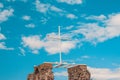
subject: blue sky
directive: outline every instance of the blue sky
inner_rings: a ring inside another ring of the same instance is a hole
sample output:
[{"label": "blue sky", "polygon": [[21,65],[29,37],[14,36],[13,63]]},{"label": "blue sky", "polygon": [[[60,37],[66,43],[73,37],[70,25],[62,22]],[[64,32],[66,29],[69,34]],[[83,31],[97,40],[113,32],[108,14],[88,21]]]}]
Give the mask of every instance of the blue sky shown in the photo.
[{"label": "blue sky", "polygon": [[[71,39],[67,41],[62,41],[62,55],[63,61],[70,62],[70,63],[74,62],[78,64],[87,64],[88,68],[92,75],[92,78],[96,80],[120,80],[120,51],[119,47],[120,43],[120,4],[119,6],[120,0],[103,0],[105,1],[99,0],[0,0],[0,80],[26,80],[28,74],[33,72],[33,66],[41,64],[44,62],[52,62],[59,61],[59,56],[58,41],[54,40],[48,39],[48,35],[51,37],[57,37],[58,33],[58,26],[61,26],[61,37]],[[54,69],[55,76],[55,80],[67,80],[67,74],[65,69]]]}]

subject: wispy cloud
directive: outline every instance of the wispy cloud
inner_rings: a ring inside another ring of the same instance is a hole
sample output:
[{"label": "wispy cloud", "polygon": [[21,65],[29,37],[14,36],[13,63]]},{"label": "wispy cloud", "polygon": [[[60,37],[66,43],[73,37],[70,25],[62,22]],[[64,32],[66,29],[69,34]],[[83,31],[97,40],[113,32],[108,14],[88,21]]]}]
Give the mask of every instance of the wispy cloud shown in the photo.
[{"label": "wispy cloud", "polygon": [[19,49],[22,55],[25,56],[25,50],[23,48],[19,47]]},{"label": "wispy cloud", "polygon": [[36,0],[35,4],[36,6],[37,11],[42,12],[40,13],[45,13],[49,10],[50,6],[50,4],[46,4],[42,3],[38,0]]},{"label": "wispy cloud", "polygon": [[58,12],[63,12],[65,11],[53,5],[46,3],[42,3],[38,0],[36,0],[35,4],[37,11],[41,12],[42,13],[47,13],[51,11]]},{"label": "wispy cloud", "polygon": [[31,17],[27,15],[24,15],[22,18],[22,19],[27,21],[31,19]]},{"label": "wispy cloud", "polygon": [[11,8],[12,9],[8,9],[1,11],[0,12],[0,22],[2,22],[8,20],[8,19],[10,16],[14,16],[13,15],[14,10]]},{"label": "wispy cloud", "polygon": [[61,16],[66,16],[66,18],[72,19],[76,19],[78,17],[73,14],[59,8],[55,6],[48,3],[43,3],[38,0],[36,0],[35,4],[36,8],[37,11],[44,14],[53,14],[53,12],[60,15]]},{"label": "wispy cloud", "polygon": [[73,14],[67,14],[67,18],[74,19],[78,19],[76,18],[78,17]]},{"label": "wispy cloud", "polygon": [[49,19],[50,18],[46,18],[42,17],[40,21],[42,24],[46,24]]},{"label": "wispy cloud", "polygon": [[34,28],[35,26],[35,24],[31,23],[26,25],[25,26],[25,27],[30,28]]},{"label": "wispy cloud", "polygon": [[63,10],[54,6],[52,6],[49,8],[53,11],[58,12],[63,12]]},{"label": "wispy cloud", "polygon": [[64,71],[60,72],[55,72],[54,75],[57,76],[68,76],[68,73]]},{"label": "wispy cloud", "polygon": [[104,15],[102,14],[98,16],[93,15],[86,17],[85,18],[85,19],[90,20],[95,20],[102,21],[107,19],[108,18]]},{"label": "wispy cloud", "polygon": [[5,50],[14,50],[14,48],[8,48],[5,44],[5,42],[0,42],[0,49]]},{"label": "wispy cloud", "polygon": [[75,26],[72,25],[68,26],[64,29],[69,30],[71,29]]},{"label": "wispy cloud", "polygon": [[85,55],[80,57],[83,59],[89,59],[91,57],[89,56]]},{"label": "wispy cloud", "polygon": [[5,0],[8,2],[13,2],[20,1],[25,3],[29,0]]},{"label": "wispy cloud", "polygon": [[92,57],[87,55],[84,55],[80,57],[75,59],[76,60],[67,60],[67,62],[73,61],[71,62],[75,63],[79,62],[89,59],[94,59],[96,57]]},{"label": "wispy cloud", "polygon": [[59,2],[66,3],[71,5],[78,4],[82,4],[82,0],[56,0]]},{"label": "wispy cloud", "polygon": [[3,40],[7,38],[1,33],[0,34],[0,40]]},{"label": "wispy cloud", "polygon": [[[5,42],[3,41],[7,39],[4,34],[0,33],[0,49],[5,50],[14,50],[14,48],[9,48],[7,47]],[[1,32],[1,27],[0,30]]]}]

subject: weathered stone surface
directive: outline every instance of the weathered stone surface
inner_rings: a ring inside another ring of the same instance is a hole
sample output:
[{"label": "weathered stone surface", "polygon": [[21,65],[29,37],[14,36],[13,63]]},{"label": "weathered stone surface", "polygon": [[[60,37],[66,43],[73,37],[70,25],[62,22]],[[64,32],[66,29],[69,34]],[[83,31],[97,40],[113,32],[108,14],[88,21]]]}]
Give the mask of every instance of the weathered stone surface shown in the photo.
[{"label": "weathered stone surface", "polygon": [[69,80],[90,80],[90,74],[88,70],[87,71],[87,66],[85,65],[79,65],[69,68],[68,69],[68,76]]},{"label": "weathered stone surface", "polygon": [[52,70],[52,64],[48,63],[44,63],[44,64],[37,66],[34,67],[34,73],[33,74],[29,74],[28,77],[28,79],[26,80],[54,80],[54,76]]},{"label": "weathered stone surface", "polygon": [[[27,80],[54,80],[54,75],[52,71],[53,66],[51,66],[53,65],[49,63],[45,63],[38,66],[35,66],[34,68],[34,72],[31,74],[29,74]],[[72,67],[68,68],[68,80],[90,80],[90,76],[91,76],[88,70],[87,71],[87,66],[85,65],[79,65]]]}]

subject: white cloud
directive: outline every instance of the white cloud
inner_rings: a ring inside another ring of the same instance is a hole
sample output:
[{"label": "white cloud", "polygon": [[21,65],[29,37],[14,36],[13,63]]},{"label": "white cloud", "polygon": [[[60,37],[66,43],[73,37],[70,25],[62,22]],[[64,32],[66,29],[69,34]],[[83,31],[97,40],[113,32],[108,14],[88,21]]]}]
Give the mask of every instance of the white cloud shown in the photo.
[{"label": "white cloud", "polygon": [[23,48],[19,47],[20,51],[23,56],[25,56],[25,50]]},{"label": "white cloud", "polygon": [[[39,49],[40,50],[42,48],[44,48],[48,53],[53,54],[59,53],[60,49],[59,46],[58,42],[59,44],[58,40],[50,39],[48,39],[48,35],[51,37],[49,38],[58,38],[57,34],[53,33],[52,33],[48,34],[47,34],[45,38],[41,40],[40,37],[41,36],[36,35],[34,36],[22,37],[23,42],[22,43],[24,47],[28,47],[33,51],[31,52],[37,53]],[[77,41],[64,41],[62,42],[61,43],[61,50],[63,53],[67,53],[72,49],[76,47],[76,45]]]},{"label": "white cloud", "polygon": [[56,1],[66,3],[71,5],[78,4],[82,4],[82,0],[58,0]]},{"label": "white cloud", "polygon": [[50,6],[50,4],[46,4],[42,3],[38,0],[36,0],[36,3],[35,3],[37,11],[42,12],[40,13],[45,13],[49,10]]},{"label": "white cloud", "polygon": [[103,42],[109,39],[110,39],[120,36],[120,14],[113,14],[115,15],[110,15],[108,19],[104,21],[103,26],[99,25],[99,23],[85,23],[81,24],[81,25],[78,29],[73,31],[74,34],[82,34],[83,35],[83,39],[82,37],[83,41],[93,42],[91,43],[95,44],[99,42]]},{"label": "white cloud", "polygon": [[86,55],[81,57],[81,58],[85,59],[89,59],[91,57]]},{"label": "white cloud", "polygon": [[54,6],[52,6],[49,8],[53,11],[58,12],[63,12],[63,10]]},{"label": "white cloud", "polygon": [[[45,49],[48,53],[53,54],[59,53],[60,49],[59,48],[58,42],[59,43],[58,41],[48,41],[46,42],[45,43]],[[66,42],[62,42],[61,45],[61,51],[64,53],[68,53],[71,49],[75,48],[75,43],[71,41],[64,41]]]},{"label": "white cloud", "polygon": [[120,75],[119,77],[120,73],[120,68],[114,69],[112,70],[108,68],[96,68],[88,67],[89,72],[90,70],[91,76],[93,79],[94,80],[94,79],[97,80],[120,80]]},{"label": "white cloud", "polygon": [[27,21],[31,19],[31,17],[27,15],[26,15],[22,17],[23,20],[27,20]]},{"label": "white cloud", "polygon": [[34,54],[38,54],[39,52],[39,50],[32,50],[33,55]]},{"label": "white cloud", "polygon": [[10,48],[6,47],[4,42],[0,42],[0,49],[5,50],[14,50],[14,48]]},{"label": "white cloud", "polygon": [[25,2],[25,3],[29,0],[5,0],[8,2],[13,2],[18,1]]},{"label": "white cloud", "polygon": [[38,50],[42,48],[44,44],[44,43],[40,38],[40,36],[36,35],[32,36],[26,37],[22,37],[22,41],[24,41],[22,43],[24,47],[29,47],[32,51],[32,53],[37,54],[38,54]]},{"label": "white cloud", "polygon": [[[6,39],[8,39],[3,35],[5,34],[0,33],[0,49],[5,50],[14,50],[14,48],[8,48],[5,43],[6,42],[2,42]],[[1,32],[1,28],[0,26],[0,30]]]},{"label": "white cloud", "polygon": [[35,4],[36,8],[37,11],[45,14],[48,13],[49,14],[53,14],[53,12],[54,12],[60,15],[61,16],[66,16],[68,18],[72,19],[76,19],[78,17],[73,14],[69,13],[68,12],[61,9],[53,5],[46,3],[42,3],[38,0],[36,0]]},{"label": "white cloud", "polygon": [[13,9],[7,9],[9,10],[5,9],[7,10],[0,11],[0,22],[2,22],[8,20],[8,17],[12,16],[14,11]]},{"label": "white cloud", "polygon": [[25,26],[25,27],[30,28],[34,28],[35,26],[35,24],[31,23],[26,25]]},{"label": "white cloud", "polygon": [[0,8],[3,8],[4,6],[1,2],[0,4]]},{"label": "white cloud", "polygon": [[43,46],[43,42],[41,41],[40,36],[36,35],[35,36],[23,37],[22,36],[23,43],[22,43],[24,47],[28,47],[33,50],[37,50],[41,48]]},{"label": "white cloud", "polygon": [[[49,37],[48,41],[45,42],[45,50],[50,53],[52,54],[59,53],[60,49],[60,45],[57,43],[59,43],[58,40],[56,40],[58,37],[58,35],[54,33],[51,33],[46,35],[49,35]],[[77,43],[77,41],[62,41],[61,44],[61,51],[64,53],[68,53],[70,50],[75,48]],[[64,38],[70,38],[71,40],[71,35],[70,37],[68,33],[68,35],[66,34],[62,34],[61,37]],[[48,36],[45,37],[48,38]]]},{"label": "white cloud", "polygon": [[67,14],[67,16],[65,17],[72,19],[76,19],[77,17],[73,14]]},{"label": "white cloud", "polygon": [[92,20],[98,20],[103,21],[101,20],[106,20],[108,18],[104,15],[102,15],[96,16],[92,15],[84,18],[87,18],[85,19]]},{"label": "white cloud", "polygon": [[69,30],[71,29],[75,26],[72,25],[69,26],[64,29]]},{"label": "white cloud", "polygon": [[5,49],[4,43],[5,44],[6,43],[0,42],[0,49]]},{"label": "white cloud", "polygon": [[109,24],[107,25],[118,27],[120,26],[120,13],[116,14],[109,15],[110,19],[108,19],[107,23]]},{"label": "white cloud", "polygon": [[[67,38],[72,39],[74,37],[78,38],[73,41],[64,41],[61,43],[62,49],[61,49],[63,53],[68,53],[69,51],[77,46],[77,47],[79,46],[78,43],[87,42],[94,43],[92,44],[97,44],[97,43],[106,41],[106,40],[114,38],[120,36],[120,14],[113,14],[115,15],[110,15],[107,20],[105,20],[103,24],[105,25],[103,26],[99,25],[99,23],[83,23],[79,24],[82,26],[77,26],[77,29],[74,30],[74,29],[70,31],[70,33],[60,35],[64,38],[69,37]],[[58,41],[56,40],[44,40],[48,38],[48,36],[46,35],[49,35],[51,37],[57,38],[57,34],[55,33],[50,33],[50,34],[45,35],[47,36],[42,40],[37,38],[37,42],[38,42],[37,44],[36,42],[36,39],[32,39],[31,36],[25,38],[26,40],[23,39],[24,45],[27,45],[30,49],[35,50],[40,50],[42,46],[47,52],[48,52],[52,54],[55,54],[59,52],[58,43]],[[40,46],[36,49],[32,49],[35,47],[37,47],[35,46],[34,46],[35,45]],[[35,43],[35,44],[34,44],[33,43],[29,41],[34,41]],[[38,44],[40,41],[42,45],[40,45]],[[36,53],[39,51],[33,51]],[[72,26],[71,28],[73,28]],[[28,43],[29,42],[31,43]],[[32,46],[33,44],[33,47]]]},{"label": "white cloud", "polygon": [[64,71],[60,72],[55,72],[54,75],[57,76],[68,76],[68,73]]},{"label": "white cloud", "polygon": [[0,40],[3,40],[7,38],[2,34],[0,32]]},{"label": "white cloud", "polygon": [[51,11],[58,12],[65,12],[63,10],[57,7],[50,4],[45,3],[47,4],[43,3],[42,3],[38,0],[36,0],[36,3],[35,3],[37,11],[38,11],[42,13],[46,13]]},{"label": "white cloud", "polygon": [[48,20],[47,18],[41,18],[40,22],[43,24],[46,24]]},{"label": "white cloud", "polygon": [[[73,62],[79,62],[83,61],[87,59],[92,59],[96,57],[92,57],[87,55],[84,55],[80,57],[75,59]],[[70,61],[69,59],[68,61]]]},{"label": "white cloud", "polygon": [[[104,42],[102,41],[106,40],[105,30],[104,27],[101,27],[99,26],[95,23],[88,23],[90,24],[85,24],[81,26],[83,27],[80,27],[80,29],[73,31],[78,34],[82,34],[84,36],[83,40],[86,41],[88,41],[94,43],[94,44],[98,42]],[[108,34],[107,33],[107,35],[108,35]]]}]

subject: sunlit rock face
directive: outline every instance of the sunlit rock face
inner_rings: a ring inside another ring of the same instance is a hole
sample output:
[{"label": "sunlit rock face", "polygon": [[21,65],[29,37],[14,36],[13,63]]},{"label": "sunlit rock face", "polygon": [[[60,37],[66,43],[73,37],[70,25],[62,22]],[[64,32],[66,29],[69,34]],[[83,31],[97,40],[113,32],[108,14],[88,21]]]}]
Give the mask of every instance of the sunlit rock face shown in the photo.
[{"label": "sunlit rock face", "polygon": [[34,69],[34,73],[28,75],[28,76],[27,80],[54,80],[54,76],[52,70],[52,64],[46,63],[43,64],[38,66],[35,66]]},{"label": "sunlit rock face", "polygon": [[88,70],[87,71],[87,66],[85,65],[79,65],[69,68],[68,69],[68,79],[71,80],[90,80],[90,74]]}]

